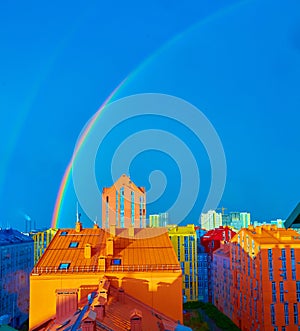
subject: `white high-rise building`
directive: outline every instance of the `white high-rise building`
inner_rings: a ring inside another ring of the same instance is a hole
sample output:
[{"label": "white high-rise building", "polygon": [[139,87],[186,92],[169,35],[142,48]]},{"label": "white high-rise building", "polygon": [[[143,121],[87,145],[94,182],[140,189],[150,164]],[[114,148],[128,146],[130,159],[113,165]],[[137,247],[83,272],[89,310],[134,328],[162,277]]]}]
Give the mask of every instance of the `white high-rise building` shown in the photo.
[{"label": "white high-rise building", "polygon": [[211,230],[212,229],[217,228],[222,225],[222,213],[217,213],[217,212],[213,210],[210,210],[206,213],[202,213],[201,216],[201,227],[207,230]]}]

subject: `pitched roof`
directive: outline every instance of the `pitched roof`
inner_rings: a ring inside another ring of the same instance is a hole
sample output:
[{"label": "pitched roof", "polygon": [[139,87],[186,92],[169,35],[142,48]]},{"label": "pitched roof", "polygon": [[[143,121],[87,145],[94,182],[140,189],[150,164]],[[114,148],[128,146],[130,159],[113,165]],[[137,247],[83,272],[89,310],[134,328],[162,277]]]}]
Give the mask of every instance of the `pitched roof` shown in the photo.
[{"label": "pitched roof", "polygon": [[289,216],[284,223],[285,228],[300,228],[300,201],[298,204]]},{"label": "pitched roof", "polygon": [[18,231],[13,229],[0,229],[0,246],[16,244],[31,242],[33,242],[33,239],[30,237],[26,235],[25,235]]},{"label": "pitched roof", "polygon": [[[56,272],[63,262],[64,272],[80,272],[97,271],[99,257],[106,257],[106,271],[125,271],[129,268],[133,271],[140,271],[153,269],[158,270],[179,270],[180,267],[171,242],[165,229],[155,228],[131,229],[134,233],[134,237],[130,238],[130,229],[116,229],[115,236],[104,230],[99,228],[87,228],[77,232],[73,229],[62,229],[58,231],[34,269],[33,273],[43,273]],[[109,257],[106,253],[108,238],[113,238],[113,255]],[[86,258],[84,253],[86,244],[91,245],[91,258]]]},{"label": "pitched roof", "polygon": [[[166,316],[160,312],[136,299],[124,292],[124,301],[119,301],[118,296],[118,290],[111,285],[109,293],[109,299],[105,305],[105,316],[101,321],[95,316],[95,312],[92,310],[94,302],[88,303],[86,298],[79,303],[80,309],[71,316],[66,317],[65,322],[59,323],[53,318],[45,322],[33,331],[54,331],[58,330],[65,331],[70,330],[74,325],[79,327],[81,322],[88,318],[92,320],[96,319],[96,330],[127,331],[130,329],[130,318],[133,312],[137,311],[142,318],[142,326],[143,330],[160,331],[158,323],[162,323],[166,328],[167,330],[174,331],[178,326],[177,322]],[[98,300],[96,296],[93,301]]]},{"label": "pitched roof", "polygon": [[239,240],[237,235],[242,233],[251,236],[253,240],[261,245],[278,244],[287,244],[300,245],[300,237],[299,233],[294,230],[290,229],[278,228],[274,225],[264,225],[255,227],[251,226],[247,228],[241,229],[235,237],[233,238],[232,242]]},{"label": "pitched roof", "polygon": [[119,177],[119,179],[110,187],[104,187],[102,191],[103,193],[106,192],[113,190],[113,191],[118,190],[122,186],[126,186],[136,191],[138,190],[142,193],[145,193],[145,187],[139,187],[126,175],[124,174]]}]

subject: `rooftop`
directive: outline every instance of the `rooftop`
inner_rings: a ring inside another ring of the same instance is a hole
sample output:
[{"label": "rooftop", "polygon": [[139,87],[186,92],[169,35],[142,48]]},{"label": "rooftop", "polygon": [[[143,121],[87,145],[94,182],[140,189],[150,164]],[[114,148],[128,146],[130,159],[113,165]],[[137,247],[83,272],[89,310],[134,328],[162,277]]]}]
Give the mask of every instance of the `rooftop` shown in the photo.
[{"label": "rooftop", "polygon": [[[165,229],[159,228],[126,229],[120,228],[115,228],[113,234],[101,228],[85,228],[77,232],[75,229],[62,229],[58,231],[34,269],[33,274],[37,273],[62,272],[83,272],[100,271],[99,260],[105,258],[105,271],[124,271],[181,270],[172,245]],[[90,250],[90,254],[85,252]]]},{"label": "rooftop", "polygon": [[[66,317],[64,322],[58,322],[55,317],[45,322],[39,327],[33,330],[36,331],[54,331],[58,330],[63,331],[69,331],[76,327],[75,329],[79,329],[82,322],[88,318],[96,323],[96,330],[122,331],[126,331],[130,330],[130,318],[135,314],[141,317],[142,321],[142,330],[149,331],[161,330],[159,324],[162,324],[166,330],[174,331],[178,325],[178,323],[151,307],[134,298],[126,293],[124,293],[121,300],[119,296],[119,290],[112,286],[108,285],[107,291],[108,295],[106,299],[102,298],[100,292],[97,293],[93,292],[95,295],[89,300],[85,297],[79,304],[79,310],[69,316]],[[105,306],[105,311],[104,316],[100,318],[95,309],[99,302]]]},{"label": "rooftop", "polygon": [[31,242],[33,242],[33,241],[29,236],[25,235],[18,231],[13,229],[1,229],[0,232],[0,246],[16,244]]},{"label": "rooftop", "polygon": [[298,204],[292,212],[287,219],[284,224],[285,226],[285,228],[300,228],[300,201]]},{"label": "rooftop", "polygon": [[127,175],[123,174],[111,187],[104,187],[102,191],[102,193],[108,193],[106,192],[113,190],[111,191],[119,190],[121,186],[126,186],[136,191],[140,191],[141,193],[145,193],[145,188],[143,187],[138,187]]},{"label": "rooftop", "polygon": [[[255,241],[261,245],[266,244],[266,245],[271,244],[287,244],[300,245],[300,234],[294,230],[290,229],[279,228],[275,225],[263,225],[261,226],[255,226],[257,227],[250,226],[241,230],[238,234],[243,232],[247,235],[251,236]],[[237,239],[235,236],[235,242]]]}]

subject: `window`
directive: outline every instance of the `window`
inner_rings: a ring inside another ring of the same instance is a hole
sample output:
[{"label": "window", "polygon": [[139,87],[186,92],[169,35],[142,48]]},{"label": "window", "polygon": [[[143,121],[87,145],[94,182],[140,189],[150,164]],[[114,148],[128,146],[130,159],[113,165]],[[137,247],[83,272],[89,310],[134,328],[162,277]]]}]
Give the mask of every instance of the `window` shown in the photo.
[{"label": "window", "polygon": [[140,226],[142,229],[143,225],[143,198],[144,197],[140,196]]},{"label": "window", "polygon": [[118,228],[119,220],[119,193],[120,192],[116,191],[116,214],[115,212],[116,216],[116,225]]},{"label": "window", "polygon": [[289,323],[289,314],[288,303],[284,303],[284,310],[285,324],[288,325]]},{"label": "window", "polygon": [[271,304],[270,308],[271,314],[271,324],[274,325],[275,323],[275,308],[274,304]]},{"label": "window", "polygon": [[284,302],[284,283],[282,281],[279,283],[280,291],[280,302]]},{"label": "window", "polygon": [[135,210],[134,197],[134,193],[135,192],[131,191],[131,225],[134,226]]},{"label": "window", "polygon": [[79,244],[78,242],[70,242],[69,247],[70,248],[77,248]]},{"label": "window", "polygon": [[272,249],[268,249],[268,259],[269,275],[269,280],[273,280],[273,264]]},{"label": "window", "polygon": [[272,282],[272,301],[275,302],[276,302],[276,282]]},{"label": "window", "polygon": [[121,259],[112,259],[111,264],[114,265],[121,265]]},{"label": "window", "polygon": [[106,228],[110,227],[109,226],[109,198],[110,197],[106,196],[106,203],[105,207],[106,213]]},{"label": "window", "polygon": [[120,224],[121,222],[120,227],[123,228],[125,227],[124,220],[124,188],[123,186],[120,190]]},{"label": "window", "polygon": [[62,231],[60,234],[60,236],[65,236],[69,233],[66,231]]},{"label": "window", "polygon": [[61,263],[58,268],[58,270],[67,270],[69,268],[70,264],[71,263]]},{"label": "window", "polygon": [[296,292],[297,302],[300,302],[300,281],[297,281],[296,284]]},{"label": "window", "polygon": [[297,326],[298,322],[298,307],[297,303],[295,303],[293,304],[294,312],[294,324],[296,324]]}]

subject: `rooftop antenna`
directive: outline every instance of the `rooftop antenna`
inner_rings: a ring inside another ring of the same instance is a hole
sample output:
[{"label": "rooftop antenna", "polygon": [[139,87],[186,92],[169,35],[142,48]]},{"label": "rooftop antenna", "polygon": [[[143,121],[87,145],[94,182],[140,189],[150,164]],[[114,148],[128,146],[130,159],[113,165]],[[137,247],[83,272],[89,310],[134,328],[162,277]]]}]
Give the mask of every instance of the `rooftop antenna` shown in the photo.
[{"label": "rooftop antenna", "polygon": [[76,214],[76,221],[79,222],[80,222],[80,219],[81,215],[78,210],[78,202],[77,200]]}]

